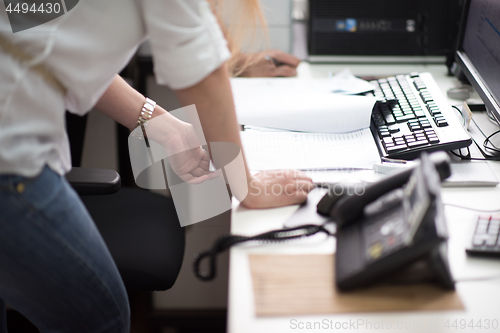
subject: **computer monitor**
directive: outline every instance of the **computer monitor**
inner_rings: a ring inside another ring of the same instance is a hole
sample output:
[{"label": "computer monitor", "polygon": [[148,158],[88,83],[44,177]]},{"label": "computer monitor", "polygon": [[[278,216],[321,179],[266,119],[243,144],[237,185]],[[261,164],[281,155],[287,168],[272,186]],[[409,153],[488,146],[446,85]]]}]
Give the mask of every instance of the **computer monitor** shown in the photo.
[{"label": "computer monitor", "polygon": [[457,51],[455,57],[458,64],[481,98],[485,105],[487,110],[500,122],[500,1],[496,0],[469,0],[465,3]]}]

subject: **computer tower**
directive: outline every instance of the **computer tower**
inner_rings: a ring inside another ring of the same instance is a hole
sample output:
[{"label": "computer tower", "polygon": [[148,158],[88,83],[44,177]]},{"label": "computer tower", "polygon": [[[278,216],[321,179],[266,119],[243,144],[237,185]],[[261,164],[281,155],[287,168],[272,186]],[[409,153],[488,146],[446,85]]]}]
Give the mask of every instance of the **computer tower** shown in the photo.
[{"label": "computer tower", "polygon": [[446,57],[453,45],[457,33],[463,0],[309,0],[308,51],[310,61],[363,61],[444,62]]}]

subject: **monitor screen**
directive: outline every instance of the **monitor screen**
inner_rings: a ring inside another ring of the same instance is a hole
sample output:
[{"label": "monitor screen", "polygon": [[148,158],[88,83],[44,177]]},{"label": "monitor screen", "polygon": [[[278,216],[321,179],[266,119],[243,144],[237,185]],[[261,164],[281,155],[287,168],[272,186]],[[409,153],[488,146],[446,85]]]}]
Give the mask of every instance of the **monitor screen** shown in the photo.
[{"label": "monitor screen", "polygon": [[462,23],[461,39],[457,54],[457,60],[463,71],[482,99],[489,111],[492,111],[497,120],[500,120],[500,1],[496,0],[471,0],[466,4]]}]

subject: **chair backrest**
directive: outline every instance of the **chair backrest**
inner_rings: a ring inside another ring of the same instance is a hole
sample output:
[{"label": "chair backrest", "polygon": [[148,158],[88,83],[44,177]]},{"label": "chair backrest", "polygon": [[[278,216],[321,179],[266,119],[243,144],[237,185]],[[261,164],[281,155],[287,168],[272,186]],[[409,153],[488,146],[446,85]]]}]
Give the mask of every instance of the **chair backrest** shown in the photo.
[{"label": "chair backrest", "polygon": [[[66,127],[70,145],[72,162],[72,166],[77,167],[81,167],[88,117],[88,115],[80,116],[66,112]],[[120,173],[122,186],[135,187],[135,183],[131,166],[129,153],[128,150],[128,142],[129,130],[125,127],[117,123],[116,130],[118,161],[118,172]]]},{"label": "chair backrest", "polygon": [[[123,186],[117,193],[110,195],[83,195],[81,198],[100,232],[118,268],[127,289],[144,291],[165,290],[171,288],[177,278],[183,261],[185,244],[185,231],[180,225],[172,199],[149,191],[137,188],[134,183],[128,155],[128,130],[122,126],[118,130],[118,147],[120,159],[119,164],[123,184],[123,173],[130,169],[131,186]],[[67,128],[72,154],[73,167],[81,164],[87,118],[67,113]]]},{"label": "chair backrest", "polygon": [[86,129],[87,120],[88,116],[86,115],[82,117],[71,113],[66,111],[66,129],[68,136],[70,144],[71,155],[72,161],[72,166],[80,168],[81,164],[84,142],[84,138]]}]

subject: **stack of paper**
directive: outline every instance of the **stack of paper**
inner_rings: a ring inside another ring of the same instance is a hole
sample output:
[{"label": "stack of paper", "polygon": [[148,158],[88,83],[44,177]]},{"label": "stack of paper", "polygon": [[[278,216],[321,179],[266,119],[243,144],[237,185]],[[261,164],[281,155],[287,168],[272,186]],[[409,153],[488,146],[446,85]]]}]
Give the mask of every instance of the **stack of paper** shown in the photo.
[{"label": "stack of paper", "polygon": [[247,161],[251,170],[297,169],[304,170],[364,169],[371,169],[375,163],[380,162],[380,157],[369,128],[344,134],[331,134],[283,132],[247,131],[241,132],[241,137]]},{"label": "stack of paper", "polygon": [[464,161],[460,162],[451,163],[451,169],[452,173],[451,176],[442,183],[442,187],[495,187],[499,183],[497,178],[486,161]]},{"label": "stack of paper", "polygon": [[[380,162],[378,151],[369,129],[371,114],[376,99],[372,97],[358,96],[350,96],[345,94],[370,91],[374,88],[368,82],[355,78],[347,69],[328,79],[307,79],[273,78],[250,79],[238,78],[231,81],[239,123],[249,128],[263,127],[267,130],[253,130],[242,132],[241,137],[250,170],[294,169],[309,170],[356,169],[371,169],[374,163]],[[287,131],[272,132],[268,129],[278,129]]]},{"label": "stack of paper", "polygon": [[[240,78],[232,79],[232,86],[236,110],[240,124],[298,131],[322,133],[345,133],[369,127],[371,113],[376,99],[372,97],[344,95],[348,92],[369,90],[373,88],[369,83],[344,74],[340,80],[324,79],[265,78]],[[346,90],[340,90],[340,84],[346,84]],[[342,92],[340,94],[332,92]]]}]

